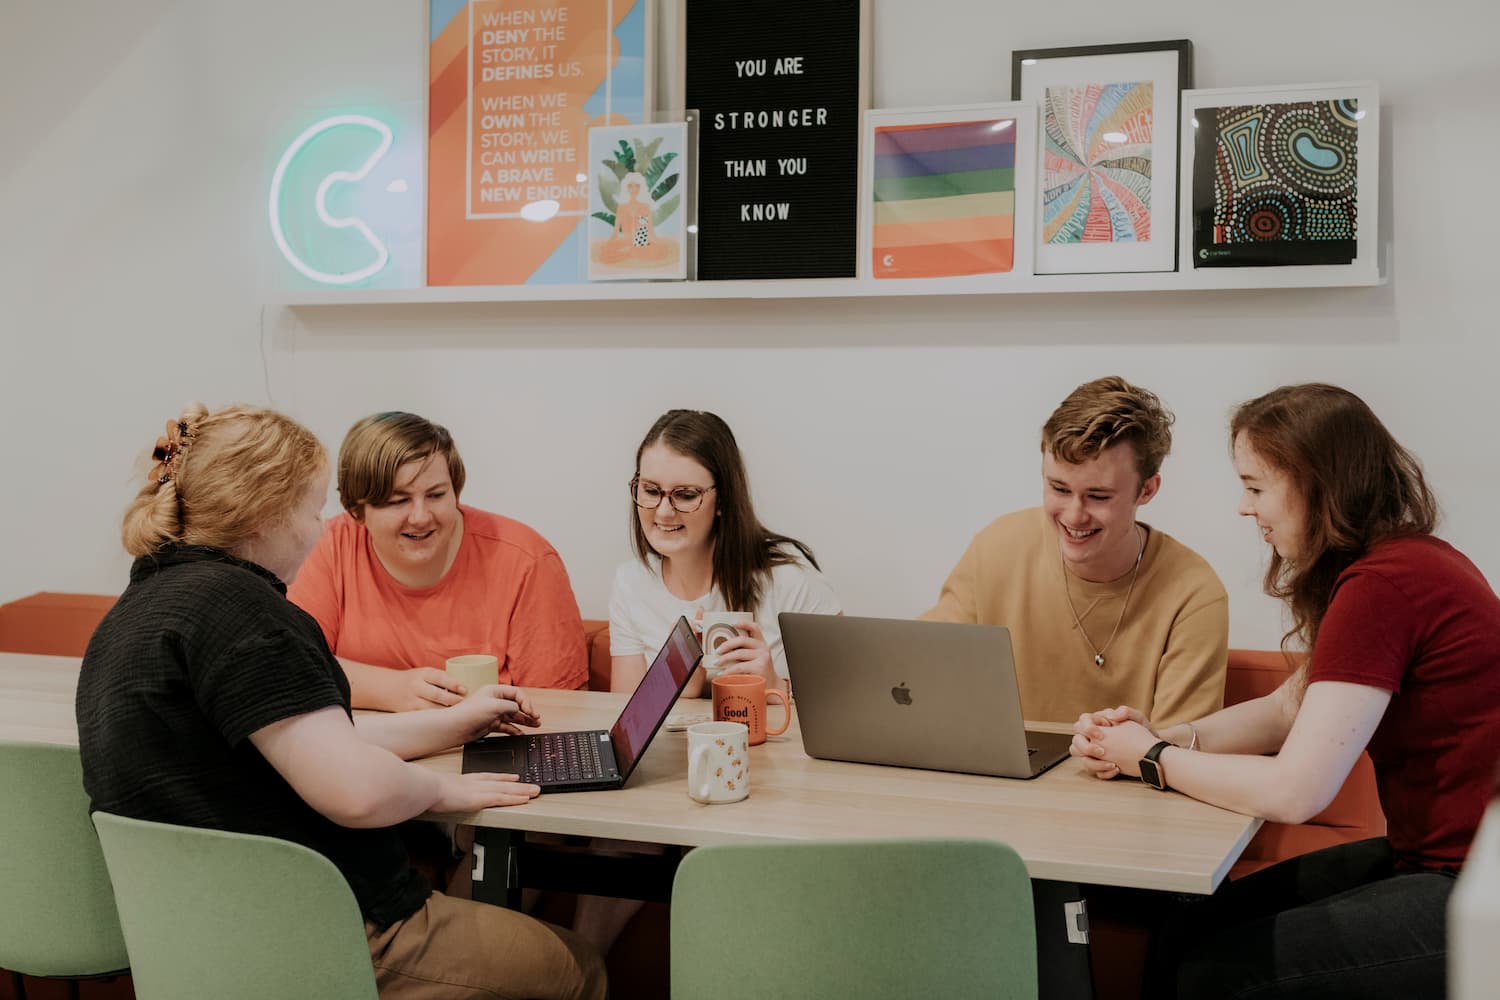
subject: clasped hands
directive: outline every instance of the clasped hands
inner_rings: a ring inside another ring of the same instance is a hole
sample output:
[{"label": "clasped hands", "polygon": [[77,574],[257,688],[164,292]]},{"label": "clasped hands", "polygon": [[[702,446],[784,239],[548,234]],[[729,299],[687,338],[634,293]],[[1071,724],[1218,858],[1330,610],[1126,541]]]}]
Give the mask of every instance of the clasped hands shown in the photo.
[{"label": "clasped hands", "polygon": [[1161,738],[1151,727],[1145,715],[1138,710],[1127,706],[1082,714],[1074,725],[1070,754],[1080,759],[1085,769],[1100,780],[1108,780],[1123,774],[1130,777],[1139,777],[1139,761]]}]

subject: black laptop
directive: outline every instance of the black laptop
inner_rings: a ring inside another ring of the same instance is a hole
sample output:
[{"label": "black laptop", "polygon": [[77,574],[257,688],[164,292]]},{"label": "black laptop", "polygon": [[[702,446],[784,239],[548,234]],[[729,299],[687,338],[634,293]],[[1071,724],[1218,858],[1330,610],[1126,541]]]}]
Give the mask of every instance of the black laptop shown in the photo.
[{"label": "black laptop", "polygon": [[627,781],[703,657],[700,641],[684,617],[679,620],[610,731],[600,730],[494,736],[464,745],[462,772],[516,773],[522,781],[539,785],[542,792],[582,791],[621,788]]}]

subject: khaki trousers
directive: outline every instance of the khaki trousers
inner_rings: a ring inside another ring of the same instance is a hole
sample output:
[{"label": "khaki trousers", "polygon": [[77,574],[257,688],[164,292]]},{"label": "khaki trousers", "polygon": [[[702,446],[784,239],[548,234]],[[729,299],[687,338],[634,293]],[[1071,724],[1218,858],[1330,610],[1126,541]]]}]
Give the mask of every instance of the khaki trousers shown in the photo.
[{"label": "khaki trousers", "polygon": [[603,1000],[607,992],[604,962],[595,949],[574,933],[508,909],[463,899],[456,899],[434,892],[414,915],[381,931],[367,921],[366,929],[380,997],[387,1000]]}]

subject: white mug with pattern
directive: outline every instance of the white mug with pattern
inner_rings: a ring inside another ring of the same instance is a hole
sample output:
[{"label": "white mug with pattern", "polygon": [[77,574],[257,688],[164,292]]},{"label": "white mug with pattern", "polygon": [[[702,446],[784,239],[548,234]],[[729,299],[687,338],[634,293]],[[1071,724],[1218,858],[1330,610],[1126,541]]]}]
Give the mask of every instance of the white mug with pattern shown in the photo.
[{"label": "white mug with pattern", "polygon": [[746,724],[734,722],[705,722],[688,727],[688,793],[696,801],[707,804],[729,803],[746,799],[749,788],[749,732]]}]

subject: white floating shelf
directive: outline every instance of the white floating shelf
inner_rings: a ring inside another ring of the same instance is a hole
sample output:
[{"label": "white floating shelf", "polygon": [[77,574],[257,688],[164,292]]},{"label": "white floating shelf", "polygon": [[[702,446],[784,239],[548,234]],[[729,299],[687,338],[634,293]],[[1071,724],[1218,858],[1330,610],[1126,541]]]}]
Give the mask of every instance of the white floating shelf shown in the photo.
[{"label": "white floating shelf", "polygon": [[273,299],[273,303],[289,307],[349,306],[395,304],[507,302],[847,298],[876,298],[888,296],[947,296],[1252,289],[1378,286],[1387,280],[1372,266],[1338,266],[1215,268],[1180,272],[993,276],[933,279],[873,279],[865,278],[750,281],[624,282],[499,286],[441,286],[401,289],[319,289],[288,292]]}]

